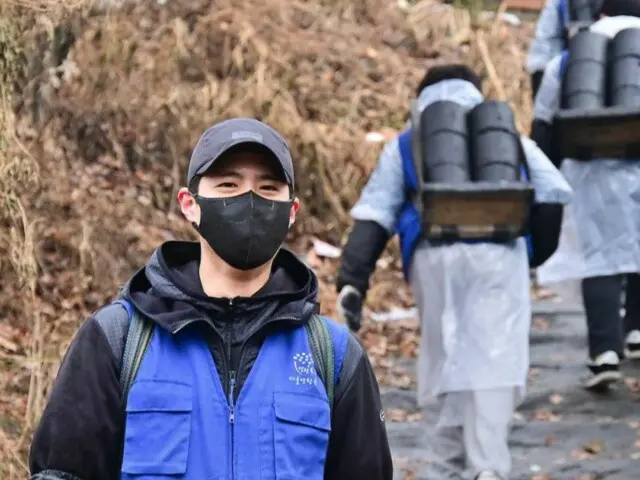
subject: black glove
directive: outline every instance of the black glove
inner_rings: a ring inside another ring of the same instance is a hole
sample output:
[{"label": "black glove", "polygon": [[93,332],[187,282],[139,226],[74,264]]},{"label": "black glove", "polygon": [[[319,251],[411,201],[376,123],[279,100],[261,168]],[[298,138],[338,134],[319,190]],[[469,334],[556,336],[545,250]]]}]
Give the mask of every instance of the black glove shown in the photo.
[{"label": "black glove", "polygon": [[535,99],[543,78],[544,72],[544,68],[543,70],[539,70],[531,74],[532,99],[535,103]]},{"label": "black glove", "polygon": [[337,309],[338,313],[347,324],[352,331],[358,331],[361,326],[362,308],[363,298],[361,293],[354,287],[350,285],[345,285],[340,292],[337,301]]}]

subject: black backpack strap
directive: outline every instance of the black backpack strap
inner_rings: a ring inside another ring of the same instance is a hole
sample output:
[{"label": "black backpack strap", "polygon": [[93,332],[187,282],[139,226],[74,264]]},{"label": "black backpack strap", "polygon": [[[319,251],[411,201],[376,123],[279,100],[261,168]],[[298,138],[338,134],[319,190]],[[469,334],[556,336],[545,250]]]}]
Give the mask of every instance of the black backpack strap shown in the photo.
[{"label": "black backpack strap", "polygon": [[93,317],[99,325],[107,339],[115,358],[119,361],[118,368],[121,369],[124,350],[129,327],[131,313],[129,310],[130,303],[124,301],[118,300],[106,306],[94,313]]},{"label": "black backpack strap", "polygon": [[334,391],[335,387],[334,380],[335,356],[332,337],[325,320],[320,315],[314,314],[305,326],[313,356],[316,370],[322,381],[326,390],[331,410],[333,410]]},{"label": "black backpack strap", "polygon": [[119,299],[95,313],[94,317],[102,329],[106,337],[116,359],[119,359],[120,381],[123,394],[123,398],[127,398],[128,394],[152,335],[154,327],[153,323],[147,320],[134,309],[131,303],[126,300]]},{"label": "black backpack strap", "polygon": [[122,387],[123,397],[126,399],[132,384],[135,378],[143,357],[146,352],[152,336],[155,324],[144,317],[134,310],[130,321],[130,325],[123,352],[120,382]]}]

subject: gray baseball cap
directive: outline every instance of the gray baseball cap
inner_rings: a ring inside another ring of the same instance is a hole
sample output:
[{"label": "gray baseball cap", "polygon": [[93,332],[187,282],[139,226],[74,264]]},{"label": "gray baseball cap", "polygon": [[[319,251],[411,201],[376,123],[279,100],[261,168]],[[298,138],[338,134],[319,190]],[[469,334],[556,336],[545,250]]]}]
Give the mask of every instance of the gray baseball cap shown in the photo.
[{"label": "gray baseball cap", "polygon": [[192,153],[189,164],[187,180],[187,185],[191,185],[193,179],[203,174],[213,165],[215,161],[232,148],[242,144],[250,144],[262,146],[271,153],[278,162],[286,179],[290,186],[294,187],[294,175],[293,164],[288,145],[281,135],[273,128],[257,120],[249,118],[233,118],[216,124],[208,128],[199,139]]}]

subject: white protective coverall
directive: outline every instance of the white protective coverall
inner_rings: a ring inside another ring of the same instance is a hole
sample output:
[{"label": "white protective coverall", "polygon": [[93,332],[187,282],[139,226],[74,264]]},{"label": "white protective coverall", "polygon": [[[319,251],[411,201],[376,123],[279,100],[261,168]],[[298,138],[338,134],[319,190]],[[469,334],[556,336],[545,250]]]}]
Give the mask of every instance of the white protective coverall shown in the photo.
[{"label": "white protective coverall", "polygon": [[[608,159],[586,162],[565,158],[560,169],[574,191],[574,201],[565,209],[559,246],[555,253],[537,270],[538,282],[564,293],[570,291],[576,295],[580,295],[576,280],[587,278],[634,272],[640,272],[640,161]],[[560,68],[562,55],[558,55],[547,65],[534,108],[534,117],[550,123],[559,107],[561,88]],[[625,28],[640,28],[640,17],[617,16],[603,18],[592,25],[589,30],[612,37]]]},{"label": "white protective coverall", "polygon": [[[516,406],[524,396],[528,367],[528,345],[531,314],[528,256],[525,240],[520,239],[507,245],[487,243],[478,244],[458,243],[445,246],[431,246],[425,239],[419,244],[412,260],[410,283],[421,319],[422,334],[418,376],[418,402],[420,406],[434,406],[438,413],[438,420],[433,433],[428,435],[433,466],[429,479],[460,478],[465,455],[472,474],[487,469],[496,470],[506,478],[512,466],[507,444],[509,425]],[[394,139],[386,144],[377,165],[351,214],[354,219],[375,221],[392,233],[405,197],[405,187],[398,141]],[[523,136],[523,144],[535,193],[535,201],[566,204],[572,199],[570,187],[535,142]],[[471,108],[483,101],[483,96],[471,83],[461,80],[445,80],[424,89],[418,99],[420,111],[437,100],[449,100]]]}]

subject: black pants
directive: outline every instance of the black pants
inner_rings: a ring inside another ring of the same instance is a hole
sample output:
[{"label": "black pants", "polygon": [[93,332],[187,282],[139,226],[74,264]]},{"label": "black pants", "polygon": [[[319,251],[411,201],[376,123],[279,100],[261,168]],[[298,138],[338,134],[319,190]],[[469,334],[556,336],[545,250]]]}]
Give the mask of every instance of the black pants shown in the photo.
[{"label": "black pants", "polygon": [[535,99],[538,91],[541,84],[544,73],[544,69],[535,72],[531,74],[532,99],[535,104]]},{"label": "black pants", "polygon": [[[640,274],[620,275],[587,278],[582,281],[582,292],[587,321],[589,353],[592,359],[610,349],[622,355],[624,338],[631,330],[640,329]],[[625,318],[621,319],[620,311],[623,288],[625,293]]]}]

